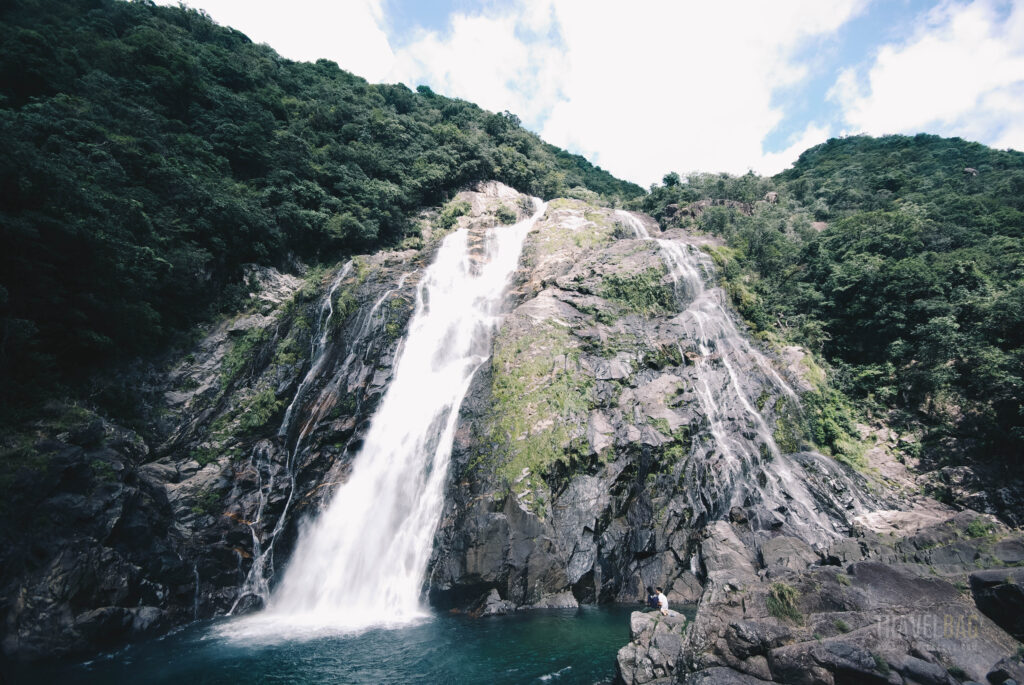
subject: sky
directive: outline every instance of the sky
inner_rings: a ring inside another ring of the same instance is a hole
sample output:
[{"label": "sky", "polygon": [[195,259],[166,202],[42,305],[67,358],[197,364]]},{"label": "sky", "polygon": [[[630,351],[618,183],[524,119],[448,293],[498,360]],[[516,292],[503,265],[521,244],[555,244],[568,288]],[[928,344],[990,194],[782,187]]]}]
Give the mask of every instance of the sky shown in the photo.
[{"label": "sky", "polygon": [[329,59],[370,81],[430,86],[435,92],[467,100],[493,111],[510,111],[547,141],[582,155],[619,177],[648,186],[673,170],[773,174],[792,164],[803,150],[839,135],[925,132],[982,142],[993,147],[1024,150],[1024,0],[670,0],[505,0],[185,0],[185,4],[205,11],[219,24],[231,26],[293,60]]}]

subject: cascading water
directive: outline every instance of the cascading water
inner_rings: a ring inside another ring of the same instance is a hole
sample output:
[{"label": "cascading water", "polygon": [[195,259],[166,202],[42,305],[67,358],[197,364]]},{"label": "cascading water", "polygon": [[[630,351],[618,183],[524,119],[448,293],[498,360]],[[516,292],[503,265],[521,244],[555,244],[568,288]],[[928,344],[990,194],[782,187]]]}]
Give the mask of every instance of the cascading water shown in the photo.
[{"label": "cascading water", "polygon": [[[686,479],[709,517],[717,518],[734,506],[743,506],[756,499],[783,516],[788,524],[808,542],[824,542],[837,533],[835,520],[847,517],[840,509],[852,509],[851,514],[862,512],[868,504],[859,500],[858,488],[844,487],[847,498],[841,505],[834,498],[812,493],[799,473],[803,466],[779,450],[769,425],[744,386],[743,378],[752,378],[756,369],[775,389],[799,405],[797,395],[760,352],[755,349],[737,327],[723,301],[722,290],[705,286],[705,278],[715,271],[706,255],[691,245],[676,240],[660,238],[656,240],[672,280],[686,291],[683,295],[686,306],[677,318],[690,333],[689,344],[696,345],[694,390],[708,423],[708,431],[695,436],[695,453],[701,449],[707,458],[689,460]],[[823,456],[809,453],[805,457],[813,463],[813,468],[838,484],[850,481],[837,465]],[[616,215],[642,240],[653,240],[643,222],[631,213],[619,210]]]},{"label": "cascading water", "polygon": [[[334,294],[341,283],[351,270],[352,264],[351,259],[341,269],[329,289],[321,305],[317,320],[316,330],[311,338],[311,347],[310,354],[311,364],[286,411],[282,424],[278,432],[279,437],[287,440],[290,434],[295,409],[305,396],[307,389],[319,376],[325,363],[329,331],[334,312],[333,305]],[[301,441],[301,435],[297,441]]]},{"label": "cascading water", "polygon": [[402,289],[409,274],[403,273],[395,286],[385,291],[368,311],[361,313],[361,321],[357,322],[356,331],[350,338],[346,356],[329,383],[324,386],[312,406],[308,418],[299,431],[298,440],[303,440],[328,414],[337,402],[340,395],[351,391],[351,387],[342,388],[342,384],[348,380],[352,386],[357,384],[362,374],[368,371],[361,356],[365,353],[364,341],[368,340],[373,332],[384,322],[386,315],[381,312],[382,306],[396,292]]},{"label": "cascading water", "polygon": [[319,308],[316,327],[311,338],[310,366],[286,411],[278,436],[285,446],[286,456],[283,475],[289,480],[288,493],[284,508],[275,525],[265,548],[262,543],[258,531],[270,492],[274,491],[275,479],[280,473],[273,463],[274,450],[270,444],[264,441],[257,443],[249,458],[257,478],[257,510],[252,522],[247,522],[253,539],[253,561],[236,599],[228,614],[232,614],[242,602],[250,598],[257,598],[265,603],[269,595],[269,584],[273,568],[273,554],[274,544],[286,521],[295,490],[294,460],[301,448],[303,433],[292,448],[288,450],[287,443],[291,431],[295,409],[304,398],[309,388],[321,374],[326,361],[330,326],[334,314],[333,297],[341,283],[351,270],[353,264],[350,259],[339,271],[328,290]]},{"label": "cascading water", "polygon": [[491,338],[499,322],[510,277],[517,267],[525,237],[544,211],[542,204],[531,218],[511,226],[488,229],[481,264],[468,251],[468,230],[460,229],[446,237],[418,286],[415,308],[392,381],[374,417],[349,478],[318,518],[302,532],[293,556],[265,611],[244,625],[230,628],[232,634],[249,636],[281,629],[351,630],[373,625],[405,623],[422,615],[421,588],[443,504],[443,493],[459,408],[477,369],[489,358]]}]

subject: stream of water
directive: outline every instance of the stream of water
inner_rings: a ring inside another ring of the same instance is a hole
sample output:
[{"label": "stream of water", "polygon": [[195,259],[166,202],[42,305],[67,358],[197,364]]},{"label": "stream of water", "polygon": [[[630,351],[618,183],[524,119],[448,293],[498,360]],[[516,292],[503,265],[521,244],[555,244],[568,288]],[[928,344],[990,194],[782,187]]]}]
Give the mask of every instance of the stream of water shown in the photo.
[{"label": "stream of water", "polygon": [[[253,562],[241,587],[229,614],[233,613],[244,600],[254,596],[265,602],[270,594],[270,580],[273,575],[273,557],[274,545],[286,522],[295,489],[295,460],[302,448],[303,439],[308,431],[306,427],[298,436],[294,445],[289,448],[288,443],[294,421],[295,412],[323,371],[327,358],[330,327],[334,313],[333,296],[344,279],[352,270],[351,259],[339,269],[320,304],[314,332],[311,338],[310,365],[287,408],[278,433],[287,455],[283,466],[274,463],[274,450],[270,444],[262,441],[256,444],[250,456],[250,464],[256,474],[258,503],[254,520],[248,523],[253,539]],[[288,479],[288,496],[283,510],[270,534],[265,547],[261,542],[257,526],[261,523],[268,497],[277,478]],[[197,570],[197,592],[199,583]]]},{"label": "stream of water", "polygon": [[419,283],[415,308],[390,385],[375,415],[349,478],[314,522],[303,530],[289,564],[263,612],[219,627],[223,634],[244,640],[266,635],[313,636],[364,629],[369,626],[403,626],[426,615],[421,602],[422,584],[443,502],[448,465],[459,408],[475,372],[489,358],[492,335],[500,320],[510,277],[517,267],[524,239],[544,211],[542,204],[531,218],[512,225],[487,229],[482,237],[483,249],[470,251],[467,229],[456,230],[444,239],[433,262]]},{"label": "stream of water", "polygon": [[[755,348],[733,319],[721,288],[707,286],[715,271],[709,257],[691,244],[669,238],[652,238],[645,224],[633,214],[618,209],[616,216],[633,230],[638,239],[656,241],[669,274],[681,294],[682,304],[678,319],[690,333],[686,344],[697,347],[693,363],[696,374],[695,391],[708,425],[707,433],[695,436],[695,443],[705,451],[705,458],[689,461],[687,479],[715,519],[732,507],[759,500],[784,517],[793,530],[810,543],[824,543],[838,535],[835,518],[840,506],[826,512],[807,486],[800,465],[778,448],[772,428],[756,405],[751,377],[758,375],[765,379],[764,386],[799,406],[798,396],[762,353]],[[828,474],[836,482],[848,482],[848,478],[835,463],[820,455],[807,454],[817,470]],[[858,501],[853,500],[853,512],[862,511]],[[703,484],[714,483],[709,491]]]}]

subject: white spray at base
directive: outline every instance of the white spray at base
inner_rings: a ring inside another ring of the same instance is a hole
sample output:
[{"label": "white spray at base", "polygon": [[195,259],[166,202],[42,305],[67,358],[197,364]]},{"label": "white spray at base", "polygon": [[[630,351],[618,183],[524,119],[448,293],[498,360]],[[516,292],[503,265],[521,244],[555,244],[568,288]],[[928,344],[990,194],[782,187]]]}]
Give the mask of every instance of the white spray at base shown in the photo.
[{"label": "white spray at base", "polygon": [[351,631],[377,625],[396,625],[410,622],[425,614],[421,601],[423,581],[444,502],[444,492],[458,412],[475,372],[489,358],[493,333],[499,324],[510,279],[517,267],[525,237],[544,211],[542,204],[532,217],[516,224],[487,230],[483,264],[474,264],[467,247],[468,230],[460,229],[446,237],[418,286],[415,309],[391,383],[376,412],[350,476],[318,518],[301,533],[296,549],[265,611],[223,627],[222,633],[238,639]]}]

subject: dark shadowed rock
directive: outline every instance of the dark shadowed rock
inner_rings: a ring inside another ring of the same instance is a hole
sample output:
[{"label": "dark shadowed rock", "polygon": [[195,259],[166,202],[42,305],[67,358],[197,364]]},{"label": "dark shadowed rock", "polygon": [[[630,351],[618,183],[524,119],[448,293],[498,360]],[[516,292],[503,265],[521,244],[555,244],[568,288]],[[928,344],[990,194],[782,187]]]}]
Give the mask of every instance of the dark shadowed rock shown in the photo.
[{"label": "dark shadowed rock", "polygon": [[957,681],[951,677],[945,667],[938,664],[925,661],[910,655],[903,655],[893,659],[890,666],[908,680],[924,685],[955,685]]},{"label": "dark shadowed rock", "polygon": [[1018,538],[998,541],[994,548],[993,555],[1001,562],[1008,565],[1018,565],[1024,562],[1024,540]]},{"label": "dark shadowed rock", "polygon": [[996,569],[975,572],[970,575],[970,586],[977,608],[1020,641],[1024,639],[1024,567],[1011,569]]},{"label": "dark shadowed rock", "polygon": [[1024,664],[1018,655],[1003,657],[989,672],[986,677],[987,681],[995,685],[1015,685],[1018,683],[1024,683]]},{"label": "dark shadowed rock", "polygon": [[[73,422],[62,419],[37,447],[47,452],[47,467],[34,473],[24,512],[33,512],[32,537],[22,535],[18,521],[10,518],[0,546],[0,608],[4,656],[15,659],[35,659],[87,653],[158,632],[190,620],[228,611],[262,606],[262,596],[238,597],[255,558],[254,533],[264,550],[277,545],[277,562],[286,559],[302,515],[313,512],[347,475],[351,444],[357,444],[366,418],[381,390],[371,388],[372,378],[388,374],[397,338],[386,331],[400,331],[411,310],[416,277],[396,288],[403,275],[413,276],[419,268],[411,252],[367,256],[363,273],[351,273],[338,284],[351,306],[345,321],[334,321],[337,343],[325,353],[323,373],[296,403],[308,450],[288,458],[296,436],[277,437],[283,415],[308,367],[309,341],[326,282],[309,282],[310,294],[296,295],[303,280],[262,268],[251,274],[262,290],[252,299],[259,311],[217,324],[186,355],[147,376],[157,417],[140,435],[81,409],[66,412]],[[253,425],[250,408],[260,396],[277,407],[261,425]],[[252,347],[229,374],[224,362],[243,340]],[[377,302],[379,315],[368,316]]]},{"label": "dark shadowed rock", "polygon": [[730,624],[725,636],[729,649],[734,655],[741,659],[746,659],[752,656],[767,655],[769,651],[783,644],[792,638],[792,630],[783,623],[755,621],[738,621]]},{"label": "dark shadowed rock", "polygon": [[478,616],[498,616],[507,614],[515,610],[517,606],[513,603],[502,599],[496,589],[492,589],[487,595],[483,597],[477,605],[470,610],[471,615]]},{"label": "dark shadowed rock", "polygon": [[[888,666],[876,661],[873,654],[862,646],[839,640],[830,640],[812,644],[807,643],[777,648],[770,653],[769,664],[775,680],[796,685],[816,685],[822,682],[845,682],[884,685],[890,682]],[[901,682],[897,675],[897,683]]]}]

